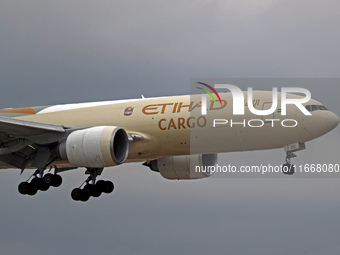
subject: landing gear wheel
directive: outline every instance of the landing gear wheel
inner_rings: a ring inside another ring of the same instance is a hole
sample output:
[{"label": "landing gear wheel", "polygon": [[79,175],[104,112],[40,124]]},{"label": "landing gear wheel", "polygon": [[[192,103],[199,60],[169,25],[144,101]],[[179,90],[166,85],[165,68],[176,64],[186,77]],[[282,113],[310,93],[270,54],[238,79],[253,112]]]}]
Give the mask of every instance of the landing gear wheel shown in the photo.
[{"label": "landing gear wheel", "polygon": [[99,197],[102,193],[102,192],[99,186],[96,184],[97,185],[93,185],[92,196],[95,197]]},{"label": "landing gear wheel", "polygon": [[18,186],[18,190],[20,194],[25,195],[29,194],[28,193],[29,187],[29,183],[27,182],[21,182]]},{"label": "landing gear wheel", "polygon": [[94,191],[95,187],[95,186],[91,184],[87,184],[84,186],[84,190],[88,192],[89,196],[93,196]]},{"label": "landing gear wheel", "polygon": [[42,186],[42,179],[38,177],[34,177],[31,182],[31,185],[37,189],[37,190],[41,188],[40,187]]},{"label": "landing gear wheel", "polygon": [[59,187],[62,183],[62,177],[59,175],[55,174],[54,176],[53,174],[52,186],[55,187]]},{"label": "landing gear wheel", "polygon": [[90,196],[88,191],[86,190],[81,190],[80,199],[80,201],[85,202],[89,200]]},{"label": "landing gear wheel", "polygon": [[78,188],[76,188],[72,190],[71,195],[72,199],[76,201],[79,201],[81,197],[82,190]]},{"label": "landing gear wheel", "polygon": [[295,166],[291,164],[287,163],[283,165],[282,168],[282,172],[287,175],[293,175],[295,172]]},{"label": "landing gear wheel", "polygon": [[96,183],[96,185],[101,191],[108,194],[112,192],[114,190],[114,186],[112,182],[111,181],[107,181],[101,180]]},{"label": "landing gear wheel", "polygon": [[108,194],[113,192],[114,188],[114,184],[110,181],[105,181],[104,192]]},{"label": "landing gear wheel", "polygon": [[54,179],[54,175],[50,173],[46,174],[43,178],[43,182],[49,186],[51,186],[53,182]]},{"label": "landing gear wheel", "polygon": [[29,185],[29,189],[27,194],[31,196],[35,195],[37,192],[39,190],[30,183],[28,183]]},{"label": "landing gear wheel", "polygon": [[47,191],[50,187],[51,186],[47,184],[42,180],[40,183],[39,187],[37,188],[42,191]]},{"label": "landing gear wheel", "polygon": [[105,181],[104,180],[101,180],[97,181],[96,185],[98,188],[99,189],[103,192],[104,192],[105,188]]}]

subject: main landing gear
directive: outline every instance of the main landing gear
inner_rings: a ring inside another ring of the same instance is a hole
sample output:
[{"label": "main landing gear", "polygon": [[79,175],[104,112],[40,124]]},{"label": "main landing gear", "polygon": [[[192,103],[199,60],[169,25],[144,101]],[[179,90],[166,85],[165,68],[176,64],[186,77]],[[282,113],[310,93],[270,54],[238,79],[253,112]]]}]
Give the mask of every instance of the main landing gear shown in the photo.
[{"label": "main landing gear", "polygon": [[19,193],[23,195],[28,195],[32,196],[36,194],[38,190],[43,191],[47,191],[51,186],[54,187],[59,187],[62,183],[62,178],[60,175],[48,173],[48,174],[43,175],[43,169],[39,169],[35,171],[35,172],[28,180],[19,184],[18,189]]},{"label": "main landing gear", "polygon": [[283,174],[289,175],[293,175],[295,172],[295,167],[292,163],[291,165],[291,158],[293,158],[297,157],[295,153],[293,152],[299,151],[305,149],[305,144],[303,143],[298,143],[300,142],[292,144],[291,144],[284,147],[284,148],[286,152],[286,163],[282,165],[282,170]]},{"label": "main landing gear", "polygon": [[78,188],[73,189],[71,193],[72,200],[86,202],[91,196],[94,197],[98,197],[103,193],[107,193],[107,194],[111,193],[114,189],[114,184],[110,181],[106,181],[102,180],[96,181],[97,176],[100,175],[103,170],[103,168],[87,168],[86,174],[90,174],[90,175],[84,183]]}]

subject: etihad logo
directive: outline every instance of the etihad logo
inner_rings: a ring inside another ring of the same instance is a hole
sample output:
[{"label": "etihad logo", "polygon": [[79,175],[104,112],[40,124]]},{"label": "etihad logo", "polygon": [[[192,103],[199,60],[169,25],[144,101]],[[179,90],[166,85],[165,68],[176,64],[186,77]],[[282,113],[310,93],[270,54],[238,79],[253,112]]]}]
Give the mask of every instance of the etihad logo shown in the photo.
[{"label": "etihad logo", "polygon": [[[190,114],[195,109],[201,108],[201,102],[194,101],[186,102],[170,102],[157,104],[153,104],[147,105],[142,108],[142,113],[146,115],[164,115],[164,118],[159,119],[158,124],[158,128],[161,130],[165,130],[188,129],[197,127],[204,128],[207,124],[207,120],[205,116],[185,115],[186,112]],[[225,108],[227,104],[227,100],[220,100],[221,105],[217,104],[217,107],[212,99],[210,101],[209,111],[213,111],[218,110]]]},{"label": "etihad logo", "polygon": [[[142,108],[142,113],[146,115],[162,114],[171,113],[180,113],[184,111],[191,112],[195,109],[197,108],[201,108],[201,102],[196,102],[192,101],[188,104],[184,102],[178,102],[154,104],[147,105]],[[214,101],[211,100],[210,107],[209,105],[209,110],[219,110],[225,108],[227,104],[227,100],[221,100],[222,103],[221,106],[217,105],[217,106],[214,105]]]}]

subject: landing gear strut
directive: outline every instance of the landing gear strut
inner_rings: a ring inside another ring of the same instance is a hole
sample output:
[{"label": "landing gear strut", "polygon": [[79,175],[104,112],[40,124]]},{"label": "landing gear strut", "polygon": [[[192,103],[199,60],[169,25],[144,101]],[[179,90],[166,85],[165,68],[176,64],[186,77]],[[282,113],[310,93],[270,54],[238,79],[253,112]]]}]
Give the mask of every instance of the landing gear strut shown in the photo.
[{"label": "landing gear strut", "polygon": [[94,197],[98,197],[103,193],[107,193],[107,194],[111,193],[114,189],[114,184],[110,181],[106,181],[102,180],[96,181],[97,176],[100,175],[103,170],[103,168],[87,168],[86,174],[90,174],[90,175],[79,188],[76,188],[72,190],[71,195],[72,199],[76,201],[80,201],[84,202],[88,200],[91,196]]},{"label": "landing gear strut", "polygon": [[291,158],[293,158],[297,157],[295,153],[293,152],[299,151],[305,149],[305,145],[304,143],[296,142],[298,143],[291,144],[284,147],[284,148],[286,152],[286,163],[282,165],[282,172],[287,175],[293,175],[295,172],[295,167],[292,163],[291,165]]},{"label": "landing gear strut", "polygon": [[297,157],[295,153],[291,152],[286,152],[286,163],[282,165],[282,172],[287,175],[293,175],[295,172],[295,167],[292,163],[291,165],[291,158]]},{"label": "landing gear strut", "polygon": [[59,187],[62,183],[62,178],[60,175],[54,174],[49,173],[45,175],[43,175],[44,169],[39,169],[35,171],[35,172],[28,180],[19,184],[18,189],[19,193],[23,195],[28,195],[32,196],[36,194],[38,190],[43,191],[47,191],[51,186],[55,187]]}]

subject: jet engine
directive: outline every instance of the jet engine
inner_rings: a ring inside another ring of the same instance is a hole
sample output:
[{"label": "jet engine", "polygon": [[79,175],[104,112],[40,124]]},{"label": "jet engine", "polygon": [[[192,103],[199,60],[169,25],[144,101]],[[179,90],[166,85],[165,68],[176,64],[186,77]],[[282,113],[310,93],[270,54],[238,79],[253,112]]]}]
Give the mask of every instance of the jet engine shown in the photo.
[{"label": "jet engine", "polygon": [[196,155],[172,156],[165,157],[150,161],[151,162],[143,164],[147,166],[152,170],[160,173],[164,178],[169,179],[199,179],[208,177],[212,175],[210,172],[210,168],[216,166],[217,162],[217,154],[200,154]]},{"label": "jet engine", "polygon": [[60,143],[58,150],[61,159],[69,161],[73,166],[99,168],[118,165],[124,162],[128,156],[129,148],[128,136],[124,129],[114,126],[98,126],[72,132],[65,140]]}]

